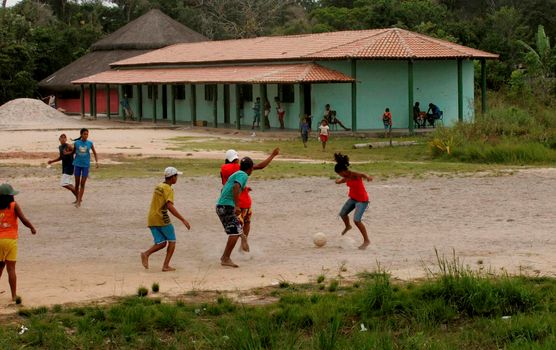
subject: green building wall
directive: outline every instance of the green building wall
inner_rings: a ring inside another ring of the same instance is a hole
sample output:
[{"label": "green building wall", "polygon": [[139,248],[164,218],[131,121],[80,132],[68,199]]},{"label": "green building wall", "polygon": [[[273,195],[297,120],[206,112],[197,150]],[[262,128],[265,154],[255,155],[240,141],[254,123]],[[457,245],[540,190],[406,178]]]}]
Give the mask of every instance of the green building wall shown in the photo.
[{"label": "green building wall", "polygon": [[[408,103],[408,61],[356,61],[357,97],[357,130],[382,129],[381,116],[387,106],[393,114],[393,128],[409,128]],[[435,103],[444,113],[444,125],[453,125],[458,119],[458,82],[456,59],[442,61],[414,61],[414,102],[420,102],[421,110],[426,111],[430,102]],[[325,104],[330,104],[332,109],[337,111],[337,117],[349,128],[352,123],[352,110],[351,83],[320,83],[311,85],[310,111],[313,118],[313,128],[322,120]],[[474,67],[472,61],[467,60],[462,63],[463,73],[463,119],[469,121],[474,119]],[[285,121],[286,128],[297,129],[302,115],[304,89],[302,85],[294,84],[294,101],[290,103],[281,103],[286,112]],[[205,121],[212,127],[214,120],[214,101],[205,100],[205,84],[196,84],[196,120]],[[181,123],[192,122],[192,84],[185,84],[185,99],[175,101],[176,122]],[[242,129],[250,128],[254,119],[253,103],[261,94],[261,85],[253,84],[253,101],[243,101],[243,117],[240,121]],[[278,95],[278,84],[266,84],[266,91],[271,107],[269,119],[271,127],[278,129],[279,125],[274,98]],[[229,84],[229,119],[226,126],[235,127],[237,112],[237,84]],[[148,85],[141,85],[142,101],[142,120],[153,120],[153,99],[148,99]],[[224,84],[217,84],[217,114],[219,127],[225,123]],[[319,64],[351,76],[351,61],[320,61]],[[163,101],[162,96],[163,85],[157,85],[158,94],[156,112],[158,122],[163,122]],[[167,123],[172,121],[172,85],[167,85]],[[135,113],[139,110],[138,101],[139,90],[134,85],[134,94],[130,101]],[[261,124],[265,117],[261,112]]]}]

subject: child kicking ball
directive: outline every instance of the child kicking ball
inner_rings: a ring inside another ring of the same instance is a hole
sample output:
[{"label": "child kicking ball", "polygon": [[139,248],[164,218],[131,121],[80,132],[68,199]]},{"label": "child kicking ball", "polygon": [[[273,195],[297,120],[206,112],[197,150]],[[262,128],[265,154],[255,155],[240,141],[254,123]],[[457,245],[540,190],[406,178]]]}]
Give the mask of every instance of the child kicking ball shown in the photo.
[{"label": "child kicking ball", "polygon": [[342,235],[346,234],[352,227],[350,224],[348,214],[355,209],[355,212],[353,220],[355,225],[359,230],[363,237],[363,242],[359,249],[366,249],[370,242],[366,228],[362,221],[362,217],[369,204],[369,197],[362,179],[366,179],[368,181],[372,181],[372,177],[366,174],[356,172],[349,170],[349,157],[340,153],[336,153],[334,156],[336,161],[335,172],[342,177],[335,180],[336,184],[346,183],[349,189],[349,198],[341,209],[340,214],[339,214],[345,225]]},{"label": "child kicking ball", "polygon": [[167,167],[164,173],[165,181],[157,185],[154,190],[148,217],[148,227],[150,228],[154,241],[154,245],[146,251],[140,254],[142,264],[146,270],[149,268],[148,260],[151,254],[162,249],[167,246],[166,256],[163,264],[162,271],[167,272],[176,270],[170,266],[170,261],[174,252],[176,243],[176,239],[174,227],[171,223],[168,211],[185,225],[189,231],[190,225],[186,219],[184,219],[174,206],[174,192],[172,187],[177,181],[178,175],[183,174],[173,167]]}]

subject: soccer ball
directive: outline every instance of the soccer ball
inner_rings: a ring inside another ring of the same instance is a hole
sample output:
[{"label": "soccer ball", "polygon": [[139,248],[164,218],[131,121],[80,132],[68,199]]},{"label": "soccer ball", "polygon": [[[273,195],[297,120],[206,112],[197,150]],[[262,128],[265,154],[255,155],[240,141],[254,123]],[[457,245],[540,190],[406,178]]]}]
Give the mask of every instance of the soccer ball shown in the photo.
[{"label": "soccer ball", "polygon": [[324,233],[320,232],[316,233],[315,233],[313,237],[313,241],[315,245],[315,246],[319,247],[319,248],[324,246],[325,245],[327,241],[326,236]]}]

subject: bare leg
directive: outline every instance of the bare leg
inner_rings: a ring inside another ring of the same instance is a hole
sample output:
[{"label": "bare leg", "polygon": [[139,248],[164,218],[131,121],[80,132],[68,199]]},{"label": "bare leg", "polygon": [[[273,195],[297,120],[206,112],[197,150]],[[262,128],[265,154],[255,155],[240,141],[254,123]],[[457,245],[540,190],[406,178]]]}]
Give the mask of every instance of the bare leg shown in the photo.
[{"label": "bare leg", "polygon": [[166,255],[162,269],[162,271],[168,272],[169,271],[175,271],[175,268],[171,267],[169,264],[175,250],[176,242],[168,242],[168,246]]},{"label": "bare leg", "polygon": [[366,228],[364,224],[360,221],[355,221],[354,223],[355,225],[360,231],[363,237],[363,244],[358,248],[362,250],[367,248],[368,245],[370,245],[370,241],[368,237]]},{"label": "bare leg", "polygon": [[68,185],[63,187],[65,188],[72,192],[72,193],[76,198],[77,200],[77,193],[75,187],[72,185]]},{"label": "bare leg", "polygon": [[80,189],[78,193],[77,204],[76,202],[76,207],[80,207],[83,197],[85,189],[85,185],[87,180],[87,177],[83,176],[84,177],[81,177],[80,185]]},{"label": "bare leg", "polygon": [[345,127],[341,121],[337,119],[338,120],[336,120],[339,125],[345,130],[348,131],[346,130],[350,130],[349,128]]},{"label": "bare leg", "polygon": [[147,269],[148,269],[148,259],[150,255],[162,249],[166,246],[167,242],[161,242],[163,243],[156,244],[154,245],[146,251],[142,253],[141,254],[142,265]]},{"label": "bare leg", "polygon": [[241,237],[241,245],[240,249],[244,251],[245,252],[249,252],[250,250],[249,244],[247,239],[250,231],[250,222],[246,222],[243,226],[243,234]]},{"label": "bare leg", "polygon": [[352,226],[351,226],[349,221],[349,217],[346,215],[341,217],[345,225],[345,227],[341,234],[342,235],[343,235],[349,231],[350,229],[351,231]]},{"label": "bare leg", "polygon": [[0,262],[0,279],[1,277],[4,269],[5,263],[6,262]]},{"label": "bare leg", "polygon": [[238,267],[239,267],[237,264],[233,263],[233,262],[230,257],[233,250],[239,238],[239,235],[235,235],[233,236],[229,236],[227,242],[224,252],[221,258],[221,265],[225,266]]},{"label": "bare leg", "polygon": [[15,267],[17,262],[13,261],[7,261],[5,263],[6,265],[6,269],[8,274],[9,280],[10,290],[11,288],[12,301],[16,301],[16,290],[17,280]]},{"label": "bare leg", "polygon": [[75,176],[75,195],[76,199],[75,204],[77,204],[80,190],[80,186],[81,178],[80,176]]}]

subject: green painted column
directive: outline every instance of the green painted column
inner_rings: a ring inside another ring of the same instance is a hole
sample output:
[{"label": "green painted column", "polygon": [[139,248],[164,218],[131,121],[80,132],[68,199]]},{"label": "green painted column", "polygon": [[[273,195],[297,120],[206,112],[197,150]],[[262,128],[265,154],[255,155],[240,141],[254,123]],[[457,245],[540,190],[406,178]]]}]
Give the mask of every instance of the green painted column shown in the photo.
[{"label": "green painted column", "polygon": [[304,91],[303,84],[299,83],[297,86],[299,90],[298,91],[299,99],[298,103],[299,111],[299,121],[301,124],[301,122],[305,115],[305,106]]},{"label": "green painted column", "polygon": [[153,123],[156,123],[157,121],[157,104],[158,86],[156,85],[151,85],[152,87],[152,99],[153,103],[152,108],[152,119]]},{"label": "green painted column", "polygon": [[239,86],[240,85],[237,84],[233,85],[235,91],[234,94],[236,103],[235,104],[236,123],[236,127],[239,131],[241,128],[241,118],[240,111],[242,106],[240,106],[240,95]]},{"label": "green painted column", "polygon": [[108,84],[107,83],[105,88],[106,98],[106,110],[107,118],[110,119],[110,85]]},{"label": "green painted column", "polygon": [[93,84],[93,118],[96,119],[97,117],[97,88],[96,84]]},{"label": "green painted column", "polygon": [[80,102],[81,114],[81,118],[84,118],[85,116],[85,88],[83,84],[81,84],[80,87]]},{"label": "green painted column", "polygon": [[461,122],[463,121],[463,60],[458,58],[457,62],[458,84],[458,121]]},{"label": "green painted column", "polygon": [[192,126],[195,126],[196,124],[197,119],[196,112],[197,114],[196,105],[197,107],[196,98],[196,86],[195,84],[191,84],[191,99],[190,103],[191,111],[191,120]]},{"label": "green painted column", "polygon": [[89,116],[92,117],[93,117],[93,84],[89,84]]},{"label": "green painted column", "polygon": [[409,60],[408,63],[408,129],[411,134],[414,132],[413,108],[414,102],[414,66],[413,60]]},{"label": "green painted column", "polygon": [[214,92],[213,101],[213,120],[214,128],[217,128],[218,126],[218,84],[216,84]]},{"label": "green painted column", "polygon": [[142,85],[140,84],[138,85],[137,86],[137,117],[139,121],[141,121],[143,116],[143,94]]},{"label": "green painted column", "polygon": [[176,109],[175,92],[176,86],[174,85],[169,85],[170,89],[169,90],[169,95],[171,102],[171,120],[173,125],[177,124],[176,123]]},{"label": "green painted column", "polygon": [[356,82],[357,76],[357,64],[356,60],[351,60],[351,76],[354,80],[351,84],[351,99],[352,97],[351,105],[352,109],[351,114],[352,112],[352,129],[353,131],[357,131],[357,80]]},{"label": "green painted column", "polygon": [[486,63],[486,59],[481,59],[481,110],[483,114],[487,112],[488,108],[487,103],[487,89],[486,85],[487,85]]}]

